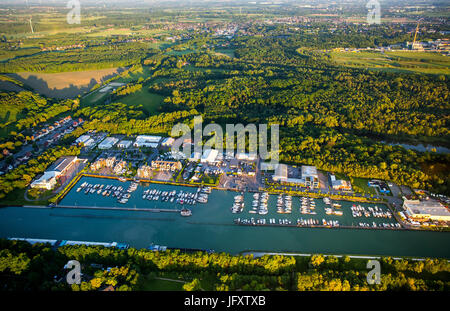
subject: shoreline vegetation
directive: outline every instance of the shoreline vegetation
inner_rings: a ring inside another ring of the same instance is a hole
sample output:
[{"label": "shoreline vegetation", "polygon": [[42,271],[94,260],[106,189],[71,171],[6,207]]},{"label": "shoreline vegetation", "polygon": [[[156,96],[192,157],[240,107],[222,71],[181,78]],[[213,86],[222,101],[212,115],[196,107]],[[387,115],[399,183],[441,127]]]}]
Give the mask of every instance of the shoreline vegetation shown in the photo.
[{"label": "shoreline vegetation", "polygon": [[[274,254],[255,257],[251,255],[231,255],[223,253],[209,253],[203,252],[185,253],[178,250],[156,251],[130,248],[126,250],[101,246],[69,245],[50,249],[48,244],[37,243],[32,246],[24,241],[15,241],[0,239],[0,278],[7,289],[92,291],[112,286],[116,290],[123,291],[148,289],[149,284],[155,279],[168,279],[182,281],[184,290],[216,290],[220,291],[237,290],[330,290],[375,291],[379,290],[448,291],[448,275],[450,271],[450,264],[448,260],[427,258],[419,261],[404,258],[380,257],[368,257],[321,255],[296,256]],[[65,270],[60,270],[69,259],[80,261],[83,271],[82,284],[70,286],[63,281]],[[380,284],[368,285],[367,280],[367,259],[378,258],[381,267]],[[39,260],[36,254],[45,250],[47,261]],[[55,282],[55,274],[60,281]],[[21,276],[13,279],[12,275]]]}]

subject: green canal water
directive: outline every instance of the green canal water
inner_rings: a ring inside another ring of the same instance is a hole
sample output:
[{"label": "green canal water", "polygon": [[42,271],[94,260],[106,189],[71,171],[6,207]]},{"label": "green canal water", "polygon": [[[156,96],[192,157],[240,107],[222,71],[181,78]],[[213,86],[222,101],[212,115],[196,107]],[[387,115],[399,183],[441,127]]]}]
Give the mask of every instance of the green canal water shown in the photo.
[{"label": "green canal water", "polygon": [[[378,223],[386,222],[393,223],[393,219],[352,218],[350,208],[353,203],[341,202],[344,216],[325,215],[322,200],[316,200],[316,215],[302,215],[299,211],[300,203],[299,198],[293,197],[292,214],[276,214],[276,196],[270,196],[268,215],[257,215],[247,213],[251,206],[252,194],[248,192],[245,197],[246,207],[243,213],[233,215],[230,210],[235,192],[213,190],[209,197],[208,203],[189,206],[193,213],[192,217],[182,217],[179,213],[139,211],[139,208],[153,208],[176,209],[181,207],[169,202],[142,200],[142,194],[145,189],[176,190],[196,192],[196,188],[154,184],[140,185],[127,204],[119,204],[115,198],[94,194],[86,194],[75,191],[83,182],[120,185],[126,189],[130,183],[112,180],[84,177],[78,183],[61,202],[62,205],[91,206],[116,208],[123,207],[135,209],[136,211],[56,208],[50,209],[11,207],[0,209],[0,236],[108,242],[114,241],[127,243],[136,248],[148,247],[152,243],[181,248],[213,249],[217,252],[223,251],[233,253],[248,251],[289,252],[308,253],[436,257],[450,258],[450,233],[396,230],[306,228],[259,226],[239,226],[232,223],[235,218],[265,218],[267,223],[270,218],[281,219],[290,219],[295,224],[298,218],[336,219],[343,225],[350,225],[357,222]],[[379,204],[378,207],[387,208]]]}]

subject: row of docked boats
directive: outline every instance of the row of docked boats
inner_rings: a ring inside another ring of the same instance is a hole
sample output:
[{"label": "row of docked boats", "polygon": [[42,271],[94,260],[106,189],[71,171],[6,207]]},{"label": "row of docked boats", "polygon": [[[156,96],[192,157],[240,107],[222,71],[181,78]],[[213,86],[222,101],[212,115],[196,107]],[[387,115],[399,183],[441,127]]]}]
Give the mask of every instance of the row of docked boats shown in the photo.
[{"label": "row of docked boats", "polygon": [[252,217],[253,218],[248,219],[244,218],[240,218],[234,219],[234,224],[245,225],[292,225],[292,221],[288,219],[278,219],[272,218],[267,222],[265,218],[260,219],[256,219]]},{"label": "row of docked boats", "polygon": [[286,214],[284,213],[290,214],[292,211],[292,196],[288,195],[284,196],[283,194],[280,194],[277,199],[277,213]]},{"label": "row of docked boats", "polygon": [[353,218],[362,217],[387,218],[392,218],[392,213],[391,215],[390,211],[385,211],[377,206],[371,207],[366,207],[359,205],[355,205],[354,203],[351,208]]},{"label": "row of docked boats", "polygon": [[299,218],[301,219],[297,219],[297,226],[312,226],[320,224],[318,223],[320,222],[316,219],[311,219],[313,218],[307,219]]},{"label": "row of docked boats", "polygon": [[249,213],[262,215],[266,215],[268,212],[268,202],[269,196],[268,192],[260,193],[258,193],[258,192],[253,194],[252,208],[253,209],[249,210]]},{"label": "row of docked boats", "polygon": [[357,225],[360,227],[367,228],[372,228],[391,229],[397,229],[401,228],[401,225],[398,223],[380,223],[378,224],[374,222],[371,224],[363,222],[359,222]]},{"label": "row of docked boats", "polygon": [[332,208],[327,207],[323,208],[325,209],[325,213],[328,215],[332,215],[341,216],[343,215],[343,211],[339,210],[336,210]]},{"label": "row of docked boats", "polygon": [[239,194],[235,196],[234,197],[234,202],[232,207],[231,208],[232,213],[241,213],[243,210],[245,205],[244,202],[244,194],[243,192]]},{"label": "row of docked boats", "polygon": [[110,196],[116,198],[118,202],[123,204],[128,202],[132,192],[136,190],[137,185],[132,185],[126,190],[121,186],[110,185],[98,184],[92,184],[85,182],[77,189],[77,192],[84,191],[85,194],[95,194],[106,196]]},{"label": "row of docked boats", "polygon": [[303,214],[308,214],[313,215],[317,214],[315,210],[315,202],[313,198],[305,197],[300,197],[301,206],[300,209],[300,213]]},{"label": "row of docked boats", "polygon": [[339,221],[337,220],[328,220],[328,221],[324,219],[322,219],[322,224],[323,226],[332,227],[337,227],[341,226],[339,225]]}]

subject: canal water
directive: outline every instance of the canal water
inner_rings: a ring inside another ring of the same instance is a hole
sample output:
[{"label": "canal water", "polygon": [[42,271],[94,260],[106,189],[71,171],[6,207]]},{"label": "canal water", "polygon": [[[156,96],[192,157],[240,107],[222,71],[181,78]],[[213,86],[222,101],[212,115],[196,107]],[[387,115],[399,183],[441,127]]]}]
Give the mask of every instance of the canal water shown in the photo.
[{"label": "canal water", "polygon": [[[196,192],[196,188],[154,184],[140,185],[127,204],[119,204],[115,198],[94,194],[86,194],[75,191],[83,182],[120,185],[126,189],[130,182],[83,177],[62,201],[62,205],[110,207],[124,207],[136,209],[136,211],[56,208],[50,209],[12,207],[0,209],[0,237],[18,237],[108,242],[114,241],[128,243],[131,247],[142,248],[147,247],[152,243],[178,248],[212,249],[218,252],[223,251],[233,253],[248,251],[291,252],[306,253],[435,257],[450,258],[450,233],[421,231],[327,228],[308,228],[257,226],[240,226],[233,223],[234,218],[265,218],[267,223],[270,218],[279,219],[290,219],[294,225],[298,218],[337,219],[341,225],[350,225],[359,222],[396,222],[392,219],[352,218],[350,208],[353,203],[341,202],[344,216],[325,215],[322,200],[316,199],[316,215],[303,215],[299,213],[300,201],[298,197],[293,197],[292,214],[276,214],[276,196],[271,196],[269,203],[269,213],[265,215],[248,214],[252,199],[252,193],[245,194],[245,210],[239,214],[232,214],[230,210],[236,192],[213,190],[209,197],[208,203],[189,206],[193,213],[192,217],[182,217],[179,213],[139,211],[139,208],[151,208],[180,209],[174,203],[142,200],[142,194],[145,189],[178,190]],[[387,208],[379,203],[378,208]]]}]

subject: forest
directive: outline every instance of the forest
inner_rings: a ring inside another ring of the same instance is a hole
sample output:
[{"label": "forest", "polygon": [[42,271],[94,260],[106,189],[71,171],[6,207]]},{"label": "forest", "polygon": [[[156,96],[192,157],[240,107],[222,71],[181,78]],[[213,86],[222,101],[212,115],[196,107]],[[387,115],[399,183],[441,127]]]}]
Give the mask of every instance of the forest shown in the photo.
[{"label": "forest", "polygon": [[[277,255],[258,257],[205,252],[183,253],[178,250],[158,252],[133,248],[122,250],[100,246],[89,246],[77,245],[60,247],[56,249],[47,244],[38,243],[33,245],[26,242],[0,239],[0,278],[1,290],[51,290],[96,291],[112,285],[118,291],[141,290],[145,287],[147,282],[156,276],[171,277],[184,281],[183,290],[293,290],[304,291],[311,290],[334,291],[378,291],[383,290],[396,291],[400,290],[413,291],[449,291],[450,264],[445,259],[426,259],[420,262],[408,259],[397,260],[387,257],[380,258],[381,272],[381,284],[368,285],[366,277],[368,270],[366,266],[367,260],[354,258],[317,255],[306,257],[300,257]],[[65,281],[66,271],[63,266],[70,260],[80,261],[83,276],[81,284],[68,285]]]}]

